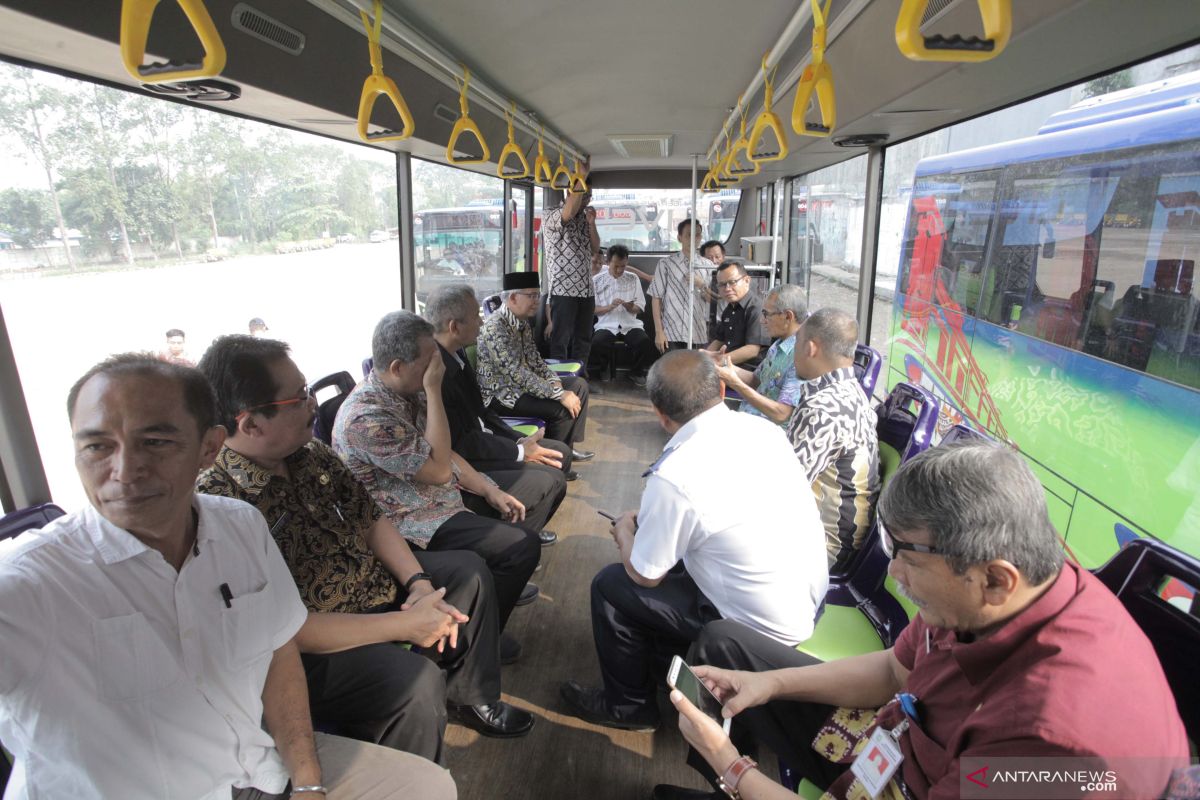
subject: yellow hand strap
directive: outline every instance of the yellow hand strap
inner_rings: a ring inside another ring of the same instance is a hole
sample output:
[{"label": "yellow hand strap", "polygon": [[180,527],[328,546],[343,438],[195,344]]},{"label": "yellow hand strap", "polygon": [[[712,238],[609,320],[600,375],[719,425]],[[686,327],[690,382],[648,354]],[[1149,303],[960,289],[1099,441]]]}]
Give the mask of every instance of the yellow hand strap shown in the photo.
[{"label": "yellow hand strap", "polygon": [[1011,35],[1012,25],[1010,0],[978,0],[984,31],[983,37],[965,36],[959,34],[926,36],[921,34],[920,28],[929,0],[903,0],[896,25],[895,38],[901,53],[911,60],[978,62],[989,60],[1000,54],[1006,46]]},{"label": "yellow hand strap", "polygon": [[[505,115],[507,122],[507,129],[508,139],[498,158],[497,176],[511,180],[524,178],[528,176],[530,172],[529,164],[522,150],[515,141],[514,126],[514,118],[516,111],[516,102],[510,102],[510,110]],[[506,162],[514,156],[518,159],[519,169],[512,167],[506,167]]]},{"label": "yellow hand strap", "polygon": [[[452,164],[469,164],[484,163],[490,161],[490,151],[477,124],[469,117],[468,92],[470,74],[469,69],[463,66],[464,74],[460,82],[461,86],[459,99],[460,115],[453,128],[446,149],[447,161]],[[481,155],[476,157],[455,157],[455,150],[459,140],[464,134],[469,134],[475,138],[481,151]]]},{"label": "yellow hand strap", "polygon": [[[831,68],[825,60],[827,37],[827,22],[832,0],[827,0],[823,11],[818,0],[811,0],[813,8],[812,60],[805,68],[798,86],[793,106],[791,122],[793,130],[798,134],[821,137],[829,136],[836,124],[836,102]],[[820,123],[807,121],[806,116],[815,89],[821,118]]]},{"label": "yellow hand strap", "polygon": [[583,173],[579,160],[575,158],[574,163],[574,171],[570,177],[569,191],[573,194],[585,194],[588,190],[588,186],[585,175]]},{"label": "yellow hand strap", "polygon": [[[787,137],[781,120],[772,110],[773,96],[773,76],[767,73],[767,55],[763,55],[762,66],[764,78],[764,108],[756,120],[750,137],[749,158],[756,162],[767,162],[781,160],[787,157],[788,153]],[[767,138],[767,133],[771,134],[771,139]]]},{"label": "yellow hand strap", "polygon": [[747,133],[745,113],[742,103],[742,98],[739,97],[738,106],[740,117],[740,136],[735,140],[730,154],[727,173],[732,176],[738,178],[759,173],[761,165],[750,157],[750,143]]},{"label": "yellow hand strap", "polygon": [[538,153],[535,159],[533,173],[534,179],[537,184],[545,186],[550,184],[552,179],[553,173],[550,163],[544,152],[543,132],[544,128],[539,128],[538,143]]},{"label": "yellow hand strap", "polygon": [[[367,35],[372,73],[365,79],[361,93],[357,119],[357,131],[360,139],[367,142],[396,141],[410,138],[415,131],[415,122],[403,97],[394,81],[384,74],[380,37],[382,21],[382,0],[375,0],[373,9],[374,21],[364,10],[360,13]],[[402,126],[400,130],[384,129],[374,132],[369,131],[370,119],[375,105],[381,96],[388,98],[399,116]]]},{"label": "yellow hand strap", "polygon": [[197,36],[205,52],[201,63],[172,60],[143,64],[151,21],[160,0],[123,0],[120,24],[120,48],[123,63],[130,76],[141,82],[154,84],[219,76],[225,65],[227,56],[223,43],[203,0],[177,0]]},{"label": "yellow hand strap", "polygon": [[552,189],[561,190],[568,190],[571,185],[571,176],[564,163],[562,151],[560,145],[558,166],[553,175],[550,184]]}]

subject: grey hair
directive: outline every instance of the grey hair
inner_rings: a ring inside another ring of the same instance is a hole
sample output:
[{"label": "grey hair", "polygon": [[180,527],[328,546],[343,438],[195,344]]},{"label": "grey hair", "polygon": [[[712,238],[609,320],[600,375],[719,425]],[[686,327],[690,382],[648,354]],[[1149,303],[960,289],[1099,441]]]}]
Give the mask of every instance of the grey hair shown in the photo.
[{"label": "grey hair", "polygon": [[1049,518],[1044,490],[1022,456],[1008,447],[992,442],[964,442],[932,448],[902,464],[882,492],[876,509],[881,520],[896,533],[926,530],[933,536],[933,545],[956,573],[962,574],[968,567],[998,559],[1011,562],[1032,585],[1039,585],[1058,574],[1064,562],[1063,545]]},{"label": "grey hair", "polygon": [[804,323],[803,341],[815,341],[826,355],[853,360],[858,342],[858,325],[854,317],[847,312],[834,308],[822,308],[812,313]]},{"label": "grey hair", "polygon": [[791,311],[794,315],[797,323],[804,323],[808,317],[808,311],[805,292],[799,285],[784,283],[778,285],[768,293],[767,298],[775,296],[776,311]]},{"label": "grey hair", "polygon": [[720,403],[720,381],[714,364],[709,357],[698,351],[680,350],[667,353],[652,365],[647,377],[647,386],[649,397],[654,407],[676,423],[684,424],[699,414]]},{"label": "grey hair", "polygon": [[414,362],[419,358],[423,340],[432,337],[434,333],[433,325],[414,313],[406,310],[399,310],[386,314],[376,326],[372,339],[372,355],[375,369],[385,372],[393,361],[409,364]]},{"label": "grey hair", "polygon": [[473,289],[467,284],[449,284],[438,288],[431,293],[425,305],[424,316],[434,327],[435,332],[441,333],[447,330],[451,321],[465,322],[470,316],[477,316],[479,312],[479,304]]}]

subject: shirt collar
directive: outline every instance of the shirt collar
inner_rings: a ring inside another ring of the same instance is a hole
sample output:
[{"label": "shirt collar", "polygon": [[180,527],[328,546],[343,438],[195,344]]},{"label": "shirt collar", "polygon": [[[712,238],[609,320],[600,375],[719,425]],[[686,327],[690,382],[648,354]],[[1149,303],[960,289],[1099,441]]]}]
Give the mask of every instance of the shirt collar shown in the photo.
[{"label": "shirt collar", "polygon": [[1081,589],[1081,581],[1077,566],[1067,562],[1049,589],[1040,597],[990,635],[968,643],[955,643],[951,645],[951,654],[970,683],[975,686],[994,674],[998,666],[1057,617],[1070,604]]},{"label": "shirt collar", "polygon": [[496,313],[500,315],[502,319],[510,326],[518,329],[527,323],[523,320],[517,319],[505,302]]},{"label": "shirt collar", "polygon": [[[215,460],[215,466],[227,473],[236,485],[251,498],[258,498],[275,475],[247,457],[231,449],[228,445],[224,445]],[[302,448],[284,460],[290,462],[306,449]]]},{"label": "shirt collar", "polygon": [[857,380],[852,366],[835,369],[808,382],[814,392],[843,381]]},{"label": "shirt collar", "polygon": [[[90,505],[84,511],[85,529],[103,562],[107,565],[112,565],[141,556],[153,550],[130,532],[116,525],[103,516],[95,507]],[[206,523],[208,518],[200,512],[199,504],[193,494],[192,508],[198,519],[196,546],[205,545],[215,538],[214,532]]]},{"label": "shirt collar", "polygon": [[733,413],[722,402],[692,418],[675,433],[668,442],[664,449],[676,449],[684,444],[698,433],[720,424],[725,419],[724,415]]}]

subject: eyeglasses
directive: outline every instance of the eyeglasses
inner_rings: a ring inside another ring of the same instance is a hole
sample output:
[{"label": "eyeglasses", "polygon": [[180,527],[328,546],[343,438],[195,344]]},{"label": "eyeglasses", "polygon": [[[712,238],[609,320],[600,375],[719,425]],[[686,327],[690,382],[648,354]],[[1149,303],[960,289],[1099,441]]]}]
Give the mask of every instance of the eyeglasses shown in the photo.
[{"label": "eyeglasses", "polygon": [[893,560],[898,552],[905,550],[919,553],[932,554],[940,554],[936,547],[897,540],[888,529],[882,518],[877,515],[876,523],[880,533],[882,549],[889,560]]},{"label": "eyeglasses", "polygon": [[540,291],[516,291],[511,294],[517,296],[524,297],[528,299],[536,299],[540,297]]},{"label": "eyeglasses", "polygon": [[270,407],[284,407],[307,402],[313,395],[313,391],[309,385],[305,385],[298,395],[284,400],[273,401],[252,406],[242,411],[238,416],[238,420],[257,410]]},{"label": "eyeglasses", "polygon": [[716,284],[718,288],[726,288],[733,287],[748,276],[741,276],[731,280],[721,281]]},{"label": "eyeglasses", "polygon": [[773,316],[786,314],[788,312],[786,310],[778,311],[770,311],[765,308],[761,309],[761,315],[765,318],[769,318]]}]

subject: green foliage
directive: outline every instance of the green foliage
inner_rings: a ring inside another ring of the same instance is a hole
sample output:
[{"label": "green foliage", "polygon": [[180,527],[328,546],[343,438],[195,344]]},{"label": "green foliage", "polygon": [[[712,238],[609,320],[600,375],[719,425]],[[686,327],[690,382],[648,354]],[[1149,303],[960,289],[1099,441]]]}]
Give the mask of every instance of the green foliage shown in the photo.
[{"label": "green foliage", "polygon": [[52,238],[55,226],[54,214],[48,190],[8,189],[0,193],[0,231],[9,235],[18,246],[25,248],[35,247],[44,243]]},{"label": "green foliage", "polygon": [[1127,69],[1105,75],[1088,82],[1083,86],[1083,98],[1089,98],[1133,87],[1132,71]]}]

